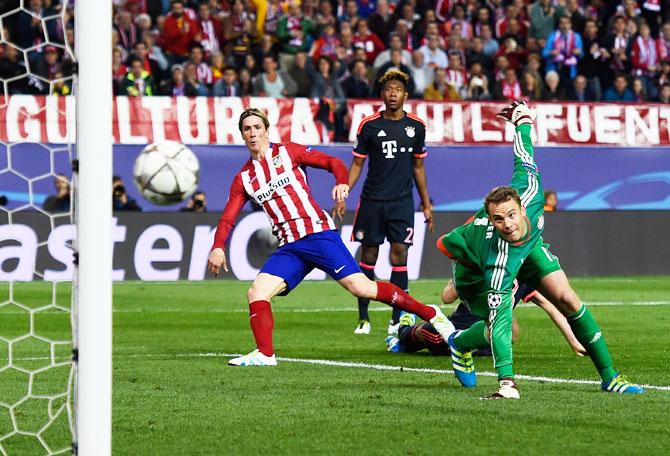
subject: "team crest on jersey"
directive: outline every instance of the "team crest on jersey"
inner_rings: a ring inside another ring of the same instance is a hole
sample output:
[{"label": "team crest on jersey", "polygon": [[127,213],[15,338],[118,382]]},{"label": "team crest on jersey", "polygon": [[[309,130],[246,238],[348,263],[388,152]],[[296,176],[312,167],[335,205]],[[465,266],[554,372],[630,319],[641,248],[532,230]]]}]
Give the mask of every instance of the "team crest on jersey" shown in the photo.
[{"label": "team crest on jersey", "polygon": [[407,136],[411,138],[415,136],[415,128],[411,126],[410,126],[405,127],[405,128]]},{"label": "team crest on jersey", "polygon": [[543,229],[545,220],[543,215],[540,215],[537,222],[537,229],[539,230]]},{"label": "team crest on jersey", "polygon": [[272,161],[275,168],[280,168],[282,165],[282,160],[280,156],[278,155],[274,157],[273,157]]},{"label": "team crest on jersey", "polygon": [[499,307],[501,305],[502,301],[500,294],[494,293],[490,293],[488,296],[488,303],[489,309],[495,309]]},{"label": "team crest on jersey", "polygon": [[362,230],[357,230],[354,236],[355,236],[355,239],[359,241],[363,240],[364,236],[364,231]]}]

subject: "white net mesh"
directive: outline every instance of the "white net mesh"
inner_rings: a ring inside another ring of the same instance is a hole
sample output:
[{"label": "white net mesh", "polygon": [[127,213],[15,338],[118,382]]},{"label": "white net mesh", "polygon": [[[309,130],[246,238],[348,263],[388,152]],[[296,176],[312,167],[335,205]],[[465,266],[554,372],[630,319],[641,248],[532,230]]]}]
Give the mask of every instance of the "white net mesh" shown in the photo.
[{"label": "white net mesh", "polygon": [[73,178],[72,168],[74,149],[71,144],[58,145],[30,142],[48,118],[65,118],[65,103],[52,102],[54,95],[67,95],[72,91],[73,66],[71,12],[67,4],[42,0],[23,0],[0,3],[0,111],[7,112],[18,108],[16,127],[7,120],[0,147],[0,453],[4,455],[63,454],[71,452],[74,432],[74,408],[73,319],[72,291],[74,230],[70,188]]}]

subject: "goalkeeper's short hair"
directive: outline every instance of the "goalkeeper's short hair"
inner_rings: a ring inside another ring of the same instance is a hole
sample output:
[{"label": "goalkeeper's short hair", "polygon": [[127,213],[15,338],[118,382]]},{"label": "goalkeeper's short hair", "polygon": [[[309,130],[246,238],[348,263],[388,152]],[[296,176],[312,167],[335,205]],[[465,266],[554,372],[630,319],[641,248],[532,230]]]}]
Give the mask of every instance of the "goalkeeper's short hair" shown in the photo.
[{"label": "goalkeeper's short hair", "polygon": [[382,90],[386,83],[390,81],[395,80],[401,82],[407,91],[409,85],[410,77],[405,73],[401,71],[393,69],[389,69],[383,74],[379,80],[379,86]]}]

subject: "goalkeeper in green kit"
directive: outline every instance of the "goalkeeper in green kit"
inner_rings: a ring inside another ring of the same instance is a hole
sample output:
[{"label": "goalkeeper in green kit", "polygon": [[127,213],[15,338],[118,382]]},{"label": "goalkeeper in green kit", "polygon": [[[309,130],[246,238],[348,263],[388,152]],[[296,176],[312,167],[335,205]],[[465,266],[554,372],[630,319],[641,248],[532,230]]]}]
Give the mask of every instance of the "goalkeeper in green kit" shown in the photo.
[{"label": "goalkeeper in green kit", "polygon": [[514,379],[512,345],[513,282],[516,278],[536,288],[564,314],[577,339],[586,349],[601,376],[603,391],[628,394],[643,393],[644,389],[627,381],[613,369],[610,355],[600,327],[572,289],[556,257],[549,250],[542,238],[544,223],[544,197],[540,174],[536,165],[530,135],[531,126],[535,118],[535,111],[524,103],[514,102],[497,115],[515,125],[514,146],[514,171],[511,186],[496,187],[486,196],[483,207],[470,222],[453,230],[438,241],[438,248],[446,255],[463,266],[461,274],[455,278],[456,289],[469,295],[467,303],[474,314],[488,320],[478,322],[466,330],[456,332],[448,339],[455,374],[462,386],[473,387],[477,384],[471,351],[491,345],[500,388],[482,399],[520,398]]}]

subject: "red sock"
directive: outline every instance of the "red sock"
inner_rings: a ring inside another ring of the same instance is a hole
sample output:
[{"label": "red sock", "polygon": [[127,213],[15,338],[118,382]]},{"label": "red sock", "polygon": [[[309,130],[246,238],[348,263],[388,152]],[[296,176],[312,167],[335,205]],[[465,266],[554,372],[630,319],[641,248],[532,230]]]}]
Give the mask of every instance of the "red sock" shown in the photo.
[{"label": "red sock", "polygon": [[272,356],[274,353],[272,341],[272,335],[274,323],[271,307],[269,301],[256,301],[249,304],[250,314],[250,322],[252,331],[258,348],[261,353],[267,356]]},{"label": "red sock", "polygon": [[375,300],[397,307],[407,312],[412,313],[417,315],[426,321],[430,321],[436,314],[436,310],[421,303],[413,298],[397,286],[387,282],[377,282],[377,294]]}]

